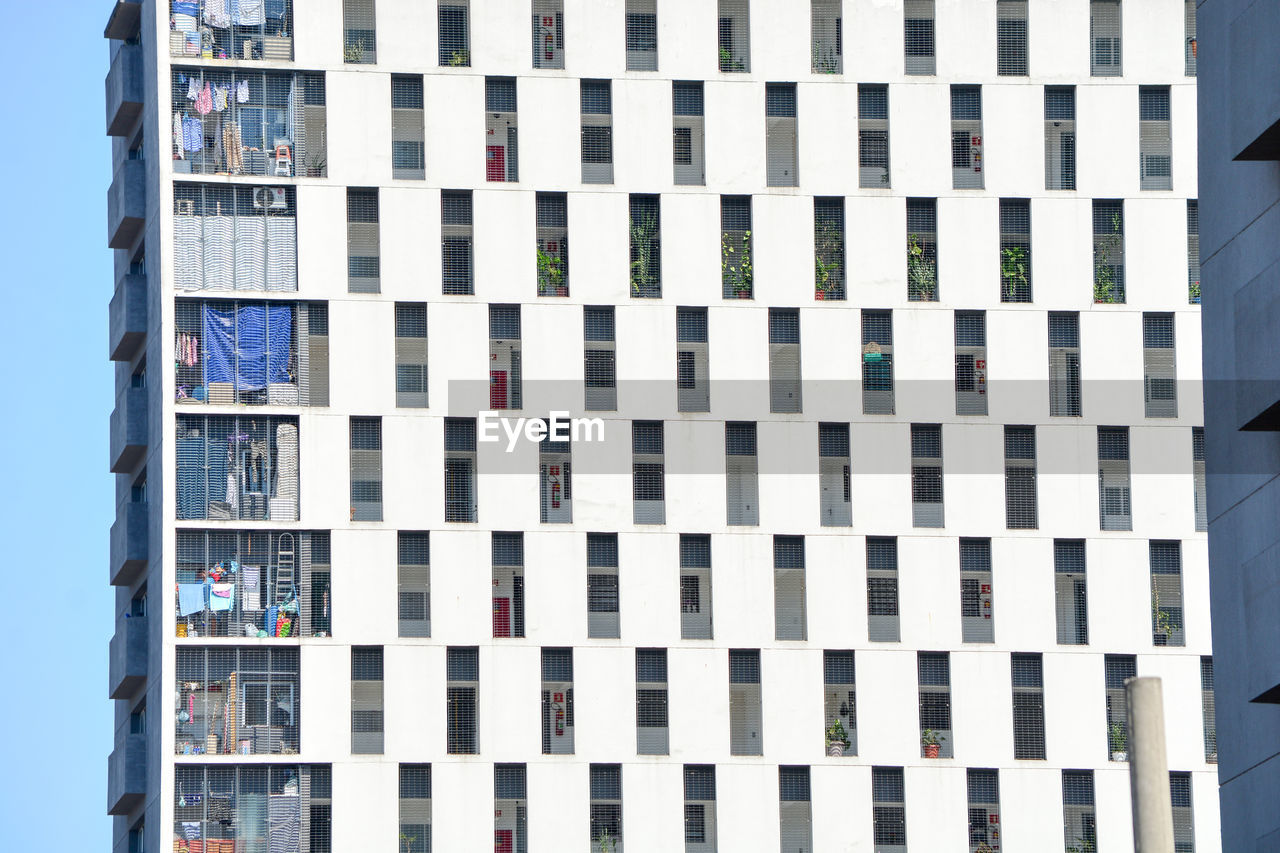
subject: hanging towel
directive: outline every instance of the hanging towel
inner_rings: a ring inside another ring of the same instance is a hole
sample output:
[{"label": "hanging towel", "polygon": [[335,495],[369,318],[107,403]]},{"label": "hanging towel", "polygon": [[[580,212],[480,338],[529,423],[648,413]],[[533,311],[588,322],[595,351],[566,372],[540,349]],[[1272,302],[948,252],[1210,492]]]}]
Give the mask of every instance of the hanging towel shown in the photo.
[{"label": "hanging towel", "polygon": [[261,609],[261,587],[260,583],[261,571],[260,567],[245,566],[243,570],[243,591],[242,610],[247,611],[257,611]]},{"label": "hanging towel", "polygon": [[175,151],[179,159],[184,159],[183,125],[182,116],[180,112],[175,111],[173,117],[172,134]]},{"label": "hanging towel", "polygon": [[203,583],[183,583],[178,585],[179,615],[183,617],[204,611],[205,607],[204,591],[205,587]]},{"label": "hanging towel", "polygon": [[238,23],[242,25],[252,26],[259,25],[264,23],[264,0],[238,0]]},{"label": "hanging towel", "polygon": [[228,104],[229,87],[218,86],[213,89],[214,105],[214,110],[218,112],[226,111]]},{"label": "hanging towel", "polygon": [[196,152],[202,150],[204,146],[204,140],[203,121],[198,118],[189,116],[183,120],[183,146],[187,152]]},{"label": "hanging towel", "polygon": [[181,821],[182,833],[185,840],[190,841],[199,839],[201,835],[201,825],[199,821]]},{"label": "hanging towel", "polygon": [[213,108],[211,85],[206,81],[197,96],[195,106],[197,113],[203,116],[211,112]]},{"label": "hanging towel", "polygon": [[249,86],[247,80],[240,80],[237,85],[236,99],[238,103],[247,103],[250,97]]},{"label": "hanging towel", "polygon": [[189,79],[187,99],[192,101],[196,101],[200,92],[200,80],[194,76]]},{"label": "hanging towel", "polygon": [[234,600],[234,583],[215,583],[210,586],[210,611],[232,611]]}]

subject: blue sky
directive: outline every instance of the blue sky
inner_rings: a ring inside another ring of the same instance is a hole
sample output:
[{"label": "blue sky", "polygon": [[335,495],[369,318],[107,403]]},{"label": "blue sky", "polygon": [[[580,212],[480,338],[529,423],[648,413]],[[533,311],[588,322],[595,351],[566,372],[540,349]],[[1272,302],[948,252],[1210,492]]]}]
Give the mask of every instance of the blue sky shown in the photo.
[{"label": "blue sky", "polygon": [[108,42],[101,37],[111,0],[72,0],[60,3],[5,3],[11,38],[3,53],[5,132],[0,135],[0,162],[5,163],[3,212],[5,313],[0,341],[0,361],[14,370],[3,384],[5,405],[0,434],[5,449],[0,514],[5,549],[0,643],[5,700],[0,705],[4,736],[0,750],[0,818],[6,850],[41,850],[64,845],[97,850],[110,849],[110,820],[105,814],[105,773],[112,735],[112,707],[106,696],[107,643],[114,629],[112,590],[107,586],[107,535],[114,514],[112,474],[107,473],[107,420],[113,404],[112,369],[106,353],[107,307],[113,291],[111,252],[106,248],[105,193],[110,181],[111,143],[104,134],[103,82],[108,64]]}]

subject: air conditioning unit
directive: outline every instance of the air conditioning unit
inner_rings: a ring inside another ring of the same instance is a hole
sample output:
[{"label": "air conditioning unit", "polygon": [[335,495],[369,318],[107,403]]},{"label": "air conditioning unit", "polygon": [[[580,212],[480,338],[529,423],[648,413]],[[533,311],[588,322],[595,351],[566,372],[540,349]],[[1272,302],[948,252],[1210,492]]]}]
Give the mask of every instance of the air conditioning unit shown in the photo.
[{"label": "air conditioning unit", "polygon": [[259,187],[254,189],[254,208],[259,209],[284,209],[288,207],[285,187]]}]

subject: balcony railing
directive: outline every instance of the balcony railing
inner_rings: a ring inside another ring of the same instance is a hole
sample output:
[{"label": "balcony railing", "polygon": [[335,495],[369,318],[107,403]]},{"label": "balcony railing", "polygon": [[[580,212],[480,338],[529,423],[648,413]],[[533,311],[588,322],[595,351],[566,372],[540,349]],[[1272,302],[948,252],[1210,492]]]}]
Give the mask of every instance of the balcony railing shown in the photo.
[{"label": "balcony railing", "polygon": [[329,765],[272,764],[268,765],[179,765],[174,769],[172,849],[175,853],[236,853],[240,851],[294,853],[331,850],[331,777]]},{"label": "balcony railing", "polygon": [[237,648],[233,647],[185,648],[176,649],[177,705],[175,731],[175,753],[185,755],[224,755],[297,754],[299,746],[299,657],[297,648]]},{"label": "balcony railing", "polygon": [[177,423],[177,518],[182,519],[206,519],[296,521],[298,517],[298,418],[179,415]]},{"label": "balcony railing", "polygon": [[171,55],[191,58],[218,59],[288,61],[293,58],[293,42],[292,0],[240,0],[234,3],[223,0],[171,0],[169,51]]}]

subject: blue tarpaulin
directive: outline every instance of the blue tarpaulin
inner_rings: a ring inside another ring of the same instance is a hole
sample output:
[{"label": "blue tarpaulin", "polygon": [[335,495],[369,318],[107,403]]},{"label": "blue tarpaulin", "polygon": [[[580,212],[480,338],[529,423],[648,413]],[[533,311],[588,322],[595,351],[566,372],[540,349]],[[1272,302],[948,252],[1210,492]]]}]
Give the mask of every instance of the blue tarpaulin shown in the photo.
[{"label": "blue tarpaulin", "polygon": [[237,391],[262,390],[270,383],[290,383],[289,362],[292,328],[292,310],[291,306],[255,304],[225,309],[204,305],[205,383],[233,383]]}]

